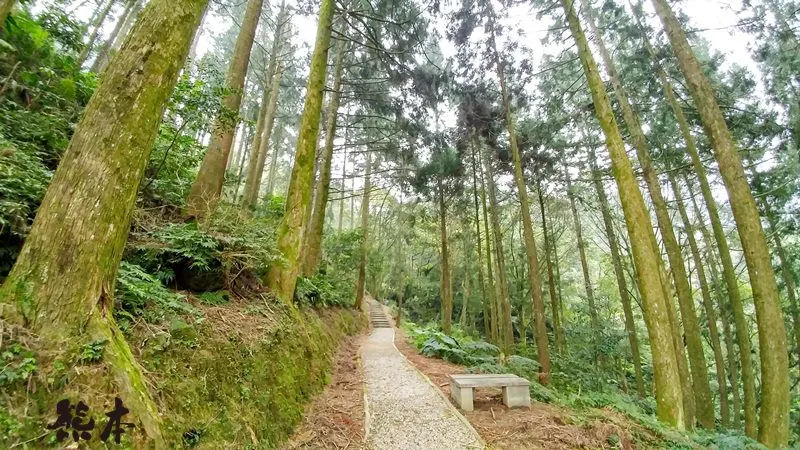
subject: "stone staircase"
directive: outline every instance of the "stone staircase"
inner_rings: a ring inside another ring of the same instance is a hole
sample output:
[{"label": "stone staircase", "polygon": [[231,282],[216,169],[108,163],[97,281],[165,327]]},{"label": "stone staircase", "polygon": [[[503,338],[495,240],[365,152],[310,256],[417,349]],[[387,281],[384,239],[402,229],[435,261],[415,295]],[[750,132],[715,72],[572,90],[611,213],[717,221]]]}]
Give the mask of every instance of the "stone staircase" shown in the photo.
[{"label": "stone staircase", "polygon": [[373,303],[370,308],[370,321],[373,328],[392,328],[392,326],[385,314],[383,307],[377,303]]}]

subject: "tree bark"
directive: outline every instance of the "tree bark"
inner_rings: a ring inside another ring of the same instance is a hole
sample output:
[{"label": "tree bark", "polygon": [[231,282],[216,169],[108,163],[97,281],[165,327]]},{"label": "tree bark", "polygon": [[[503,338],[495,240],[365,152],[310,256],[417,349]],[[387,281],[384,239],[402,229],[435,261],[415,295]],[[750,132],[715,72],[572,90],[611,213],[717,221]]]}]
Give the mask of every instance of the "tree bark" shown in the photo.
[{"label": "tree bark", "polygon": [[[756,437],[756,411],[755,382],[751,359],[751,348],[746,320],[739,291],[738,279],[733,264],[726,235],[722,226],[715,200],[689,124],[666,72],[659,62],[649,41],[642,31],[644,45],[652,60],[663,91],[676,119],[695,173],[699,181],[702,193],[710,219],[722,266],[727,295],[733,311],[738,345],[740,349],[740,358],[744,391],[745,425],[746,433],[752,437]],[[733,425],[738,428],[739,418],[737,370],[733,362],[730,371],[733,394]],[[723,321],[727,323],[727,319],[723,314]],[[733,352],[729,352],[729,358],[733,357]],[[642,20],[637,16],[637,21]],[[642,27],[639,22],[640,32]]]},{"label": "tree bark", "polygon": [[680,245],[677,240],[667,206],[662,194],[660,182],[654,168],[648,144],[637,114],[634,110],[615,64],[605,45],[598,29],[588,0],[582,0],[589,27],[604,64],[607,74],[610,79],[625,122],[631,137],[656,214],[657,222],[663,239],[678,300],[690,362],[693,392],[697,409],[697,419],[703,428],[711,430],[715,428],[714,410],[709,382],[707,376],[708,371],[693,298]]},{"label": "tree bark", "polygon": [[757,207],[745,175],[738,148],[732,137],[715,98],[712,86],[690,46],[681,26],[666,0],[652,0],[668,36],[682,72],[686,79],[688,89],[694,100],[703,126],[711,142],[723,181],[727,189],[730,203],[747,264],[758,326],[761,367],[761,405],[758,436],[758,441],[770,448],[784,447],[788,444],[789,428],[789,406],[790,402],[787,339],[780,304],[780,298],[767,242],[762,227]]},{"label": "tree bark", "polygon": [[[490,340],[494,343],[498,344],[500,340],[499,327],[499,318],[497,304],[499,300],[498,289],[499,284],[494,277],[494,268],[492,258],[491,238],[492,234],[489,226],[485,176],[482,165],[476,159],[475,162],[480,172],[481,186],[481,195],[483,224],[486,238],[485,241],[486,259],[487,275],[487,282],[489,294],[490,324]],[[475,148],[476,144],[473,136],[473,156],[475,156]],[[478,152],[483,153],[479,148]]]},{"label": "tree bark", "polygon": [[273,145],[274,149],[272,153],[268,175],[266,192],[269,196],[273,196],[275,191],[275,185],[278,159],[281,155],[283,150],[282,146],[283,140],[283,134],[285,130],[285,124],[279,121],[277,128]]},{"label": "tree bark", "polygon": [[678,185],[672,172],[668,171],[669,180],[680,216],[683,222],[701,290],[703,304],[707,319],[710,338],[714,355],[720,399],[721,421],[723,427],[727,428],[730,420],[726,380],[726,372],[717,323],[716,313],[707,280],[704,266],[694,234],[694,230],[690,220]]},{"label": "tree bark", "polygon": [[[564,170],[564,176],[566,181],[567,193],[570,205],[570,209],[572,214],[583,277],[585,290],[589,307],[590,319],[592,329],[595,334],[599,334],[601,331],[598,314],[594,298],[594,294],[591,281],[582,230],[582,226],[573,191],[569,171],[565,163]],[[595,353],[599,360],[600,356],[595,348]]]},{"label": "tree bark", "polygon": [[[484,336],[489,340],[491,336],[491,331],[490,310],[491,300],[487,299],[486,284],[484,277],[484,271],[483,254],[481,237],[480,214],[478,198],[477,169],[478,161],[476,155],[474,142],[475,138],[473,133],[470,142],[470,150],[472,162],[473,193],[475,214],[474,218],[476,231],[478,260],[478,276],[481,294],[481,301],[483,313]],[[491,297],[491,291],[488,296]],[[487,246],[488,244],[488,236],[487,238]]]},{"label": "tree bark", "polygon": [[437,194],[439,206],[440,232],[440,259],[441,274],[440,279],[440,294],[442,318],[442,329],[445,334],[450,334],[452,317],[453,301],[452,293],[450,289],[451,282],[450,277],[450,272],[447,227],[446,222],[447,209],[445,204],[443,184],[440,175],[437,181]]},{"label": "tree bark", "polygon": [[515,118],[512,112],[501,58],[496,46],[494,18],[492,13],[490,41],[497,73],[501,89],[501,94],[514,169],[514,177],[519,195],[522,224],[527,261],[528,277],[531,287],[530,291],[536,340],[538,361],[540,365],[539,382],[544,385],[549,384],[551,367],[549,352],[549,343],[545,319],[544,301],[542,296],[541,275],[531,217],[530,205],[515,128]]},{"label": "tree bark", "polygon": [[186,200],[186,212],[188,216],[202,220],[215,211],[220,197],[225,178],[226,165],[238,121],[238,116],[244,92],[245,81],[251,54],[264,0],[248,0],[247,7],[235,45],[231,62],[226,77],[226,87],[228,91],[222,102],[222,108],[214,122],[211,141],[205,154],[199,171]]},{"label": "tree bark", "polygon": [[498,339],[505,354],[509,355],[513,353],[513,347],[514,343],[509,291],[502,239],[502,233],[498,213],[498,207],[495,190],[494,177],[488,151],[484,151],[484,177],[488,192],[489,208],[493,233],[498,286],[496,301],[497,314]]},{"label": "tree bark", "polygon": [[789,302],[790,314],[792,315],[793,331],[796,347],[795,351],[798,352],[798,361],[800,361],[800,309],[797,298],[795,281],[793,275],[790,261],[783,245],[775,214],[766,200],[762,199],[762,203],[765,217],[769,225],[780,267],[780,272],[786,289]]},{"label": "tree bark", "polygon": [[11,272],[0,289],[0,314],[5,321],[30,328],[47,347],[62,347],[66,341],[77,346],[100,341],[105,342],[103,358],[110,371],[97,380],[98,389],[107,388],[120,395],[155,447],[164,448],[159,414],[146,385],[142,371],[113,318],[115,282],[139,188],[165,107],[207,0],[151,0],[131,35],[106,73],[88,104],[40,206],[31,230]]},{"label": "tree bark", "polygon": [[366,272],[368,243],[369,207],[371,184],[371,176],[372,166],[371,155],[368,151],[366,154],[366,163],[364,183],[364,191],[362,199],[361,214],[361,219],[362,237],[360,247],[360,259],[356,292],[355,309],[363,309],[365,294]]},{"label": "tree bark", "polygon": [[[731,419],[734,429],[741,429],[741,398],[739,394],[739,375],[733,337],[728,316],[728,307],[734,298],[729,296],[729,303],[725,302],[725,293],[722,288],[724,283],[720,278],[713,252],[714,242],[702,218],[702,211],[698,204],[688,178],[684,176],[683,180],[689,193],[693,208],[693,212],[697,220],[697,224],[702,236],[706,253],[706,265],[709,269],[720,315],[720,319],[722,324],[728,362],[728,372],[731,389],[732,411]],[[717,247],[721,254],[722,249]]]},{"label": "tree bark", "polygon": [[642,372],[639,345],[631,301],[621,260],[619,246],[614,228],[607,195],[603,186],[596,164],[596,157],[592,148],[590,155],[590,161],[594,186],[597,193],[604,225],[609,244],[612,261],[625,320],[625,325],[630,347],[638,394],[642,399],[647,395]]},{"label": "tree bark", "polygon": [[537,176],[538,190],[538,198],[542,222],[542,226],[543,230],[548,281],[548,288],[552,313],[555,345],[558,350],[562,352],[566,350],[566,341],[560,315],[559,300],[556,290],[556,284],[553,271],[552,252],[552,237],[549,232],[548,227],[541,178]]},{"label": "tree bark", "polygon": [[[322,254],[322,241],[325,213],[328,205],[334,148],[334,142],[337,129],[337,121],[341,95],[342,83],[342,76],[347,43],[341,38],[337,44],[337,51],[333,77],[333,83],[330,101],[328,107],[324,150],[322,156],[322,162],[319,179],[316,185],[312,212],[309,229],[306,233],[307,242],[305,248],[304,275],[308,277],[316,273],[319,266]],[[345,25],[342,26],[338,34],[345,36]]]},{"label": "tree bark", "polygon": [[322,0],[320,8],[319,19],[316,39],[307,86],[304,109],[298,133],[294,162],[290,178],[286,201],[286,212],[277,230],[278,249],[285,259],[285,264],[272,266],[268,275],[268,285],[285,303],[291,303],[302,261],[301,243],[303,236],[303,228],[307,221],[306,212],[311,200],[311,188],[313,184],[316,148],[320,122],[320,114],[325,86],[327,67],[327,57],[331,39],[334,8],[334,0]]},{"label": "tree bark", "polygon": [[259,116],[261,128],[253,143],[253,148],[256,149],[255,157],[251,158],[248,169],[242,205],[245,209],[251,209],[256,206],[271,136],[276,116],[284,65],[280,54],[284,40],[283,31],[286,20],[286,14],[285,3],[283,3],[276,19],[276,28],[273,40],[265,81],[265,98],[269,98],[265,105],[262,101],[262,109]]},{"label": "tree bark", "polygon": [[597,117],[604,132],[612,164],[612,171],[618,185],[621,202],[631,243],[639,288],[643,301],[652,354],[658,419],[680,429],[684,428],[684,413],[682,401],[682,391],[673,341],[672,330],[667,320],[669,315],[659,275],[662,263],[657,248],[652,225],[642,195],[626,152],[606,90],[572,4],[574,0],[561,0],[574,38],[578,47],[580,59],[589,84]]}]

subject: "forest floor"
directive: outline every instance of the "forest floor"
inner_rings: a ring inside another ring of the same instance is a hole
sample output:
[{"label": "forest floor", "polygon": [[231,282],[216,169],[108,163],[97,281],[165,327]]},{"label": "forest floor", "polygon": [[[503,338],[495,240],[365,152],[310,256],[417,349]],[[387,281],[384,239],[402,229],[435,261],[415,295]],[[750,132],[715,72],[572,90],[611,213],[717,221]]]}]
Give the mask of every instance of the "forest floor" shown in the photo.
[{"label": "forest floor", "polygon": [[646,448],[659,439],[625,416],[609,408],[577,410],[536,402],[529,408],[508,409],[502,402],[501,389],[483,389],[475,391],[474,412],[459,411],[450,400],[449,374],[466,373],[465,367],[439,359],[422,356],[409,342],[406,334],[400,328],[370,328],[370,334],[348,338],[341,346],[336,356],[330,384],[306,409],[303,421],[282,449],[401,449],[420,448],[429,449],[482,448],[484,444],[493,449],[556,449],[594,448],[635,449],[641,447],[643,436]]},{"label": "forest floor", "polygon": [[363,335],[347,337],[340,346],[335,357],[329,384],[305,409],[303,420],[290,440],[281,447],[284,450],[307,449],[363,449],[365,422],[365,415],[363,389],[364,380],[358,353],[367,336]]}]

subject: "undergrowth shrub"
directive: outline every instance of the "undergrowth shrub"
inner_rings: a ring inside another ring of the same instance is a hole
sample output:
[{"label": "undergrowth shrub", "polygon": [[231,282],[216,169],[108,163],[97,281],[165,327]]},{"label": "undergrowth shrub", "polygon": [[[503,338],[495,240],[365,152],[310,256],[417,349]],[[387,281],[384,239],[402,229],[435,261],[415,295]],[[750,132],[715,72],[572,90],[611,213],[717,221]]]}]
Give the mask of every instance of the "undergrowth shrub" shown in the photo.
[{"label": "undergrowth shrub", "polygon": [[135,318],[141,316],[148,322],[155,322],[163,320],[173,313],[196,314],[197,310],[185,301],[185,295],[168,290],[157,277],[148,273],[141,267],[131,263],[123,261],[120,266],[117,279],[117,291],[116,295],[117,303],[114,313],[117,320],[122,328],[126,329]]}]

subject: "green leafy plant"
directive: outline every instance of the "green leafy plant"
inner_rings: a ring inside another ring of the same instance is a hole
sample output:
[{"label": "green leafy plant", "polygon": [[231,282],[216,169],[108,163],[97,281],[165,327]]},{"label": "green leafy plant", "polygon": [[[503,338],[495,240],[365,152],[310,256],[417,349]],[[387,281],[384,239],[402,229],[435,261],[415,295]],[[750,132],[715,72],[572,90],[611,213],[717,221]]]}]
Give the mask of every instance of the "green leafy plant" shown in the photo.
[{"label": "green leafy plant", "polygon": [[25,382],[37,369],[37,362],[33,353],[17,342],[12,342],[0,355],[0,382],[0,386],[4,386],[12,384],[16,382]]},{"label": "green leafy plant", "polygon": [[104,352],[105,347],[108,341],[104,339],[94,341],[84,344],[81,348],[79,359],[81,363],[87,364],[92,363],[99,361],[102,357]]}]

